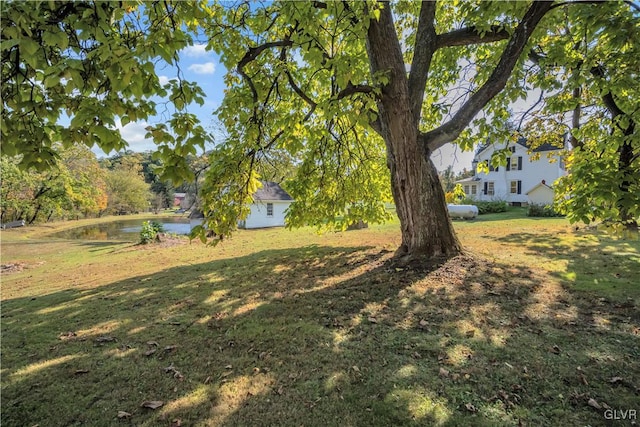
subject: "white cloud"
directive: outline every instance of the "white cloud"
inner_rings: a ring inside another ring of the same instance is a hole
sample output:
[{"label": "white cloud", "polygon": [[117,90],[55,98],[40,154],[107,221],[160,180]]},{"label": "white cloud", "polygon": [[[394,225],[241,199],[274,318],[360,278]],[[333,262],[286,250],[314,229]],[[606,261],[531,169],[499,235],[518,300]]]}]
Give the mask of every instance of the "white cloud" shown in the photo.
[{"label": "white cloud", "polygon": [[192,71],[197,74],[213,74],[215,71],[215,63],[213,62],[205,62],[207,63],[199,64],[193,64],[188,67],[188,70]]},{"label": "white cloud", "polygon": [[167,84],[168,82],[172,80],[172,79],[167,76],[161,75],[159,77],[158,75],[160,85],[163,86]]},{"label": "white cloud", "polygon": [[204,44],[197,44],[190,46],[182,50],[185,56],[194,58],[199,57],[204,57],[210,54],[210,52],[206,51],[206,45]]}]

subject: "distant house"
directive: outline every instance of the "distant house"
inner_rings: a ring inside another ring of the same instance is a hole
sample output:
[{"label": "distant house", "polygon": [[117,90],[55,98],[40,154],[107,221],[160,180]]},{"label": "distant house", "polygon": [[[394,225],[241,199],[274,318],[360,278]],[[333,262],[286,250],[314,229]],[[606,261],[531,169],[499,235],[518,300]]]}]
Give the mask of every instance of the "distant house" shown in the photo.
[{"label": "distant house", "polygon": [[[549,204],[553,202],[554,193],[552,187],[546,183],[552,183],[562,176],[566,174],[563,161],[560,154],[562,149],[550,144],[545,144],[533,150],[533,153],[539,153],[539,159],[533,159],[529,152],[529,147],[525,138],[520,138],[517,142],[509,144],[508,148],[511,153],[507,160],[506,166],[490,167],[488,173],[477,173],[472,177],[457,181],[462,186],[466,196],[479,201],[503,200],[512,205],[519,206],[530,204]],[[480,162],[490,162],[491,156],[497,148],[493,144],[479,150],[476,154],[472,163],[474,172]]]},{"label": "distant house", "polygon": [[251,211],[245,220],[239,221],[239,228],[251,229],[256,228],[276,227],[285,225],[285,217],[286,211],[293,201],[293,199],[287,192],[282,189],[280,185],[274,182],[262,182],[262,187],[253,194],[253,202],[250,206]]},{"label": "distant house", "polygon": [[181,192],[178,192],[174,193],[174,201],[173,206],[176,207],[183,207],[182,205],[186,200],[186,193]]},{"label": "distant house", "polygon": [[[277,227],[285,225],[285,215],[287,209],[294,199],[275,182],[262,182],[262,187],[253,194],[253,202],[250,206],[250,212],[247,218],[238,222],[238,227],[246,229]],[[190,215],[191,228],[203,224],[204,216],[201,211],[196,209]]]}]

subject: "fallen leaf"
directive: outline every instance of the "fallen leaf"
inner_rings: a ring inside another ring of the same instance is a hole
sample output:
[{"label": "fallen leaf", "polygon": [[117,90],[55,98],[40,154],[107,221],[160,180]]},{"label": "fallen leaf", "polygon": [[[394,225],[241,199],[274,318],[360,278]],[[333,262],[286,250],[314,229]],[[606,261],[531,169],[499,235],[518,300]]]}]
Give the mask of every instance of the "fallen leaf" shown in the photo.
[{"label": "fallen leaf", "polygon": [[439,375],[443,377],[448,377],[450,372],[446,369],[442,367],[440,367],[439,371]]},{"label": "fallen leaf", "polygon": [[169,345],[171,346],[166,346],[163,350],[166,352],[170,352],[176,349],[178,347],[175,345]]},{"label": "fallen leaf", "polygon": [[163,406],[165,402],[161,401],[144,401],[140,406],[144,408],[146,408],[154,410]]},{"label": "fallen leaf", "polygon": [[204,382],[202,383],[207,384],[211,381],[211,376],[208,376],[204,381]]},{"label": "fallen leaf", "polygon": [[226,364],[225,369],[232,369],[233,368],[232,365],[228,364],[230,365],[227,365]]},{"label": "fallen leaf", "polygon": [[467,331],[465,335],[467,338],[471,338],[474,337],[475,333],[475,330],[471,330]]},{"label": "fallen leaf", "polygon": [[83,369],[79,369],[74,372],[75,375],[84,374],[89,372],[89,370]]},{"label": "fallen leaf", "polygon": [[150,356],[155,353],[156,353],[157,350],[154,348],[152,349],[151,349],[145,352],[144,355],[148,357],[149,356]]},{"label": "fallen leaf", "polygon": [[123,411],[118,411],[117,417],[121,419],[125,419],[131,417],[132,415],[133,414]]},{"label": "fallen leaf", "polygon": [[114,337],[110,336],[100,336],[93,341],[97,343],[118,342],[116,341],[118,340]]},{"label": "fallen leaf", "polygon": [[359,370],[358,366],[354,366],[356,365],[352,366],[352,369],[356,372],[360,372],[360,368]]},{"label": "fallen leaf", "polygon": [[377,319],[374,317],[368,317],[368,321],[372,323],[378,323]]},{"label": "fallen leaf", "polygon": [[555,345],[549,350],[553,353],[556,354],[560,354],[560,348],[556,345]]},{"label": "fallen leaf", "polygon": [[149,341],[148,340],[147,345],[159,347],[159,344],[155,341]]},{"label": "fallen leaf", "polygon": [[171,424],[170,426],[173,427],[181,427],[182,425],[181,419],[174,419]]},{"label": "fallen leaf", "polygon": [[468,411],[473,413],[477,412],[477,408],[472,404],[471,403],[467,403],[466,402],[465,407]]},{"label": "fallen leaf", "polygon": [[614,384],[622,384],[624,381],[625,380],[621,377],[614,377],[609,380],[609,383]]},{"label": "fallen leaf", "polygon": [[591,398],[588,401],[588,405],[594,408],[599,410],[603,408],[602,407],[595,399]]}]

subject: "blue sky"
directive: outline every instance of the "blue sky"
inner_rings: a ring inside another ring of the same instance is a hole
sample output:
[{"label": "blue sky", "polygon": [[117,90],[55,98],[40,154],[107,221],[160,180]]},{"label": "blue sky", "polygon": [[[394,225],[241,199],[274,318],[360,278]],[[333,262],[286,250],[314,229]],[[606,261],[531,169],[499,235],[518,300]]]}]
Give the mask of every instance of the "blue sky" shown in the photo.
[{"label": "blue sky", "polygon": [[[221,104],[224,94],[224,77],[226,70],[215,53],[205,49],[206,44],[196,44],[181,51],[179,66],[183,76],[187,80],[197,82],[204,91],[206,96],[204,106],[193,104],[189,106],[189,111],[197,115],[205,128],[215,135],[215,118],[213,113]],[[441,171],[452,165],[456,171],[460,171],[464,168],[470,169],[473,156],[473,152],[463,152],[455,145],[449,144],[433,154],[432,159],[435,165]],[[152,140],[145,139],[146,127],[150,124],[154,124],[154,119],[147,122],[134,122],[122,127],[117,123],[123,137],[129,144],[129,149],[138,152],[154,150],[155,146]],[[177,76],[177,68],[166,65],[157,69],[161,84]],[[100,157],[104,157],[105,153],[96,148],[94,152]],[[156,121],[164,121],[161,116]]]}]

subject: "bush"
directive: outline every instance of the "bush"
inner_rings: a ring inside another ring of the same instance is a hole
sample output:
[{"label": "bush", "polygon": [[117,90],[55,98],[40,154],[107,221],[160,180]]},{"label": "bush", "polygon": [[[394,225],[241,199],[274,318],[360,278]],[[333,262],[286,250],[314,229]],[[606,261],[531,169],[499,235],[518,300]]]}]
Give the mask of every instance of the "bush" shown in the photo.
[{"label": "bush", "polygon": [[551,205],[531,204],[528,208],[527,212],[527,216],[532,217],[560,217],[565,216],[555,211]]},{"label": "bush", "polygon": [[146,244],[156,240],[158,233],[163,232],[163,225],[155,221],[144,221],[142,224],[142,228],[140,232],[140,244]]}]

